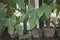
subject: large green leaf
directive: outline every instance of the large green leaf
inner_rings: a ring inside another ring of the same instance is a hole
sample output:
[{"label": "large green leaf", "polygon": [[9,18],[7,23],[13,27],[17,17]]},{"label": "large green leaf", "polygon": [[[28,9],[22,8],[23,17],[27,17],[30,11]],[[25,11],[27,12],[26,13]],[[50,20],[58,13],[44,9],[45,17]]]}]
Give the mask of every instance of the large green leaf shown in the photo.
[{"label": "large green leaf", "polygon": [[19,2],[17,2],[20,8],[24,10],[25,9],[25,5],[24,0],[16,0]]},{"label": "large green leaf", "polygon": [[[47,18],[48,19],[49,19],[52,9],[49,5],[44,4],[43,3],[39,9],[35,9],[33,6],[29,6],[31,7],[29,8],[27,14],[28,12],[29,21],[30,29],[33,29],[36,24],[38,23],[39,19],[42,15],[45,16],[42,14],[46,13],[45,14]],[[45,19],[45,18],[44,17],[44,19]]]},{"label": "large green leaf", "polygon": [[12,36],[14,33],[14,27],[10,26],[8,28],[8,33]]},{"label": "large green leaf", "polygon": [[13,35],[14,31],[14,27],[16,23],[16,16],[12,15],[12,17],[8,19],[8,23],[9,27],[8,25],[8,31],[10,35]]},{"label": "large green leaf", "polygon": [[18,35],[23,35],[23,30],[21,25],[19,24],[18,23],[15,27],[16,31]]},{"label": "large green leaf", "polygon": [[1,31],[3,27],[1,23],[0,24],[0,31]]},{"label": "large green leaf", "polygon": [[26,13],[29,19],[30,18],[31,18],[34,14],[36,10],[35,9],[32,5],[29,5],[27,11],[26,9]]},{"label": "large green leaf", "polygon": [[5,27],[9,26],[8,25],[8,18],[1,18],[1,20],[0,20],[2,25]]},{"label": "large green leaf", "polygon": [[6,27],[4,26],[2,26],[4,25],[0,23],[0,31],[4,32],[2,31],[4,31]]},{"label": "large green leaf", "polygon": [[31,31],[33,29],[35,25],[39,22],[39,18],[44,14],[40,12],[42,11],[39,9],[35,9],[34,6],[30,5],[29,4],[27,11],[26,12],[28,19]]},{"label": "large green leaf", "polygon": [[8,3],[11,8],[16,8],[16,5],[18,1],[16,0],[8,0]]},{"label": "large green leaf", "polygon": [[38,12],[34,11],[30,13],[33,15],[30,15],[31,17],[29,20],[30,29],[32,30],[37,23],[38,23],[39,19],[37,15],[37,13]]},{"label": "large green leaf", "polygon": [[5,7],[3,3],[0,3],[0,18],[2,18],[6,16],[7,9]]},{"label": "large green leaf", "polygon": [[36,24],[36,18],[34,17],[29,20],[30,29],[32,30]]},{"label": "large green leaf", "polygon": [[[41,17],[43,14],[44,12],[46,16],[49,20],[50,15],[52,11],[52,8],[48,5],[44,4],[43,3],[39,9],[38,17],[40,15]],[[39,13],[40,13],[41,14],[39,14]]]},{"label": "large green leaf", "polygon": [[40,18],[43,14],[43,10],[39,8],[37,11],[36,9],[38,17]]},{"label": "large green leaf", "polygon": [[9,17],[9,26],[14,26],[16,23],[16,16],[13,15],[10,19]]},{"label": "large green leaf", "polygon": [[46,17],[49,19],[50,16],[52,12],[52,8],[49,6],[47,6],[45,13]]},{"label": "large green leaf", "polygon": [[30,5],[29,6],[29,7],[26,14],[28,14],[28,20],[29,18],[28,22],[29,20],[30,29],[33,29],[36,24],[36,20],[35,16],[36,18],[36,13],[34,12],[36,12],[34,7]]},{"label": "large green leaf", "polygon": [[30,30],[32,30],[38,22],[40,20],[37,18],[33,17],[33,18],[29,20]]},{"label": "large green leaf", "polygon": [[1,18],[0,21],[0,31],[4,31],[5,29],[8,25],[8,19],[6,18]]}]

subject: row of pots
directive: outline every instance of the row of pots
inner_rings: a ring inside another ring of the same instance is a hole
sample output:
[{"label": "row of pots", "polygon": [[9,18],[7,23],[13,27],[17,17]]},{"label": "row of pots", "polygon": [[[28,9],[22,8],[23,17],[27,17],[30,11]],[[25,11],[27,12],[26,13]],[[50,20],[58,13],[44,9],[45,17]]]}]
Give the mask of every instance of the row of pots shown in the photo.
[{"label": "row of pots", "polygon": [[54,37],[54,35],[58,35],[56,36],[60,37],[60,28],[50,27],[43,27],[44,36],[47,37]]},{"label": "row of pots", "polygon": [[[44,36],[47,37],[54,37],[55,33],[56,33],[57,36],[60,37],[60,28],[50,27],[43,27]],[[1,37],[3,33],[4,32],[0,32],[0,39]]]}]

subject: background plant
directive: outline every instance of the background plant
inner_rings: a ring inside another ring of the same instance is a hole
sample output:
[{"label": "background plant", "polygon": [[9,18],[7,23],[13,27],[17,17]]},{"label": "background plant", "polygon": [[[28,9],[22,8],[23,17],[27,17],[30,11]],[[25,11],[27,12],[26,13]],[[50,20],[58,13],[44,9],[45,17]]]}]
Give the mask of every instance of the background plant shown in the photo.
[{"label": "background plant", "polygon": [[[1,9],[0,9],[0,29],[2,31],[3,28],[3,32],[5,28],[8,27],[8,32],[12,36],[14,34],[14,29],[16,29],[17,32],[17,34],[22,35],[23,34],[22,26],[20,24],[21,23],[21,20],[24,20],[27,19],[28,22],[29,22],[29,25],[30,25],[30,29],[34,28],[35,24],[39,22],[39,18],[43,15],[44,16],[43,14],[45,13],[45,15],[47,17],[48,20],[53,9],[57,9],[57,12],[59,12],[60,11],[60,6],[59,5],[60,4],[60,1],[58,0],[58,1],[56,0],[56,2],[54,3],[53,1],[55,1],[55,0],[43,0],[42,5],[38,9],[35,9],[34,6],[31,5],[29,3],[28,8],[26,9],[26,14],[24,14],[24,11],[25,11],[25,3],[24,3],[24,0],[0,0],[0,7]],[[24,15],[20,18],[20,16],[19,17],[17,17],[14,15],[15,10],[18,10],[19,12],[21,12],[22,15]],[[18,4],[19,5],[19,8],[16,7],[16,4]],[[60,13],[57,13],[57,15]],[[55,6],[54,4],[56,4]],[[21,19],[21,18],[23,18]],[[45,17],[44,17],[45,18]],[[23,22],[23,21],[22,22]]]}]

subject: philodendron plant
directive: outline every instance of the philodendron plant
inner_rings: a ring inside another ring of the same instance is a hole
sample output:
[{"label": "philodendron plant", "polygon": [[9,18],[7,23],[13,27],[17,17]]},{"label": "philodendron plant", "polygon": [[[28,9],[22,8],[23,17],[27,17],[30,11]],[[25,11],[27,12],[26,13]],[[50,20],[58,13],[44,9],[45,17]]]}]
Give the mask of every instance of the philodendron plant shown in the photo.
[{"label": "philodendron plant", "polygon": [[[8,28],[8,32],[11,36],[12,37],[16,36],[18,34],[19,35],[23,35],[23,32],[22,27],[20,23],[20,17],[16,17],[13,12],[11,15],[13,15],[8,18],[7,16],[6,18],[7,14],[7,10],[6,6],[2,3],[0,3],[0,32],[3,32],[2,34],[3,34],[5,29],[6,29],[6,26]],[[19,22],[19,23],[18,24],[18,22]]]},{"label": "philodendron plant", "polygon": [[[16,32],[19,36],[23,34],[22,26],[20,25],[21,22],[20,21],[25,19],[27,19],[29,23],[31,31],[34,27],[39,22],[39,19],[45,13],[46,17],[49,19],[50,15],[51,14],[52,8],[50,5],[47,5],[48,4],[42,3],[42,5],[37,9],[34,8],[35,7],[29,4],[28,4],[28,8],[26,8],[26,13],[24,14],[24,11],[25,11],[25,3],[24,3],[24,0],[10,0],[7,2],[8,3],[8,6],[7,6],[8,8],[5,7],[6,5],[4,6],[3,2],[0,6],[1,9],[0,9],[0,20],[1,21],[0,24],[1,26],[0,27],[1,32],[3,28],[3,32],[6,27],[8,28],[8,32],[10,35],[13,36],[14,32]],[[19,12],[21,12],[22,15],[22,20],[21,17],[17,17],[14,15],[15,10],[18,10]],[[8,8],[10,8],[9,12],[11,10],[11,14],[12,16],[9,17],[9,18],[6,17]],[[16,4],[18,4],[18,7],[16,8]],[[18,8],[18,7],[20,7]],[[23,21],[22,21],[23,22]]]},{"label": "philodendron plant", "polygon": [[[39,7],[41,8],[35,9],[34,6],[30,6],[28,5],[27,13],[26,13],[28,18],[29,26],[30,24],[30,29],[34,28],[35,25],[39,22],[39,18],[42,16],[44,16],[44,15],[44,13],[47,18],[48,19],[49,19],[52,9],[49,5],[42,3],[43,4]],[[44,17],[44,18],[45,18],[46,17]]]},{"label": "philodendron plant", "polygon": [[7,13],[6,14],[7,10],[8,9],[6,9],[4,4],[2,3],[0,3],[0,31],[4,32],[4,31],[6,27],[8,28],[8,32],[12,37],[16,29],[17,33],[17,34],[22,35],[23,34],[22,25],[21,27],[20,22],[17,24],[18,20],[17,22],[18,18],[19,17],[16,17],[13,13],[12,16],[8,18],[6,17]]}]

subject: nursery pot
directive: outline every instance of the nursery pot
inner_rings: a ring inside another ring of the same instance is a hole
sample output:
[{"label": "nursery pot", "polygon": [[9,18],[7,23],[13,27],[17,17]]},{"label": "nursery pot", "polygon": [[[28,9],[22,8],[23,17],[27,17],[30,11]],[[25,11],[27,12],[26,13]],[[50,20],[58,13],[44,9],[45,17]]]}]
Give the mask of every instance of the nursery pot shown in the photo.
[{"label": "nursery pot", "polygon": [[56,28],[56,34],[59,38],[60,36],[60,28]]},{"label": "nursery pot", "polygon": [[44,36],[47,37],[54,37],[55,32],[55,28],[53,27],[45,27],[43,28],[44,34]]}]

